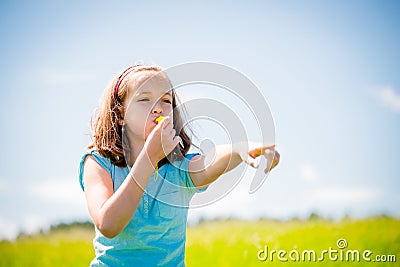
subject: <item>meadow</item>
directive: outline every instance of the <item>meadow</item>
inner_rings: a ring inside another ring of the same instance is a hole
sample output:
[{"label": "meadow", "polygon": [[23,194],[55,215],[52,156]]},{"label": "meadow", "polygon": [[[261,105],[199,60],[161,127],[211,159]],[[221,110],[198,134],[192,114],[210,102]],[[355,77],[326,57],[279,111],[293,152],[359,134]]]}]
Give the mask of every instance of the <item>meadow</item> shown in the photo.
[{"label": "meadow", "polygon": [[[326,220],[318,217],[303,221],[295,219],[283,222],[274,220],[243,221],[235,220],[221,220],[204,222],[188,227],[186,253],[186,265],[190,267],[203,266],[374,266],[399,266],[400,258],[400,220],[383,216],[356,220],[346,218],[340,221]],[[53,226],[49,232],[32,235],[21,235],[14,241],[0,241],[0,266],[39,266],[43,267],[50,266],[87,266],[94,255],[92,246],[93,230],[90,224],[77,224]],[[357,261],[357,253],[361,259]],[[314,256],[311,250],[315,252]]]}]

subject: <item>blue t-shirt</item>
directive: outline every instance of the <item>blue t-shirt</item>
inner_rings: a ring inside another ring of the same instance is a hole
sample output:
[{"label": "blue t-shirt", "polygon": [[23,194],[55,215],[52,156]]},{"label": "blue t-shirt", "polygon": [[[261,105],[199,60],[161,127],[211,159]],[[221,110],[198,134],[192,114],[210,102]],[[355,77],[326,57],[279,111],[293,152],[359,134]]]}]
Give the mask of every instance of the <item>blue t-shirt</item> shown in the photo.
[{"label": "blue t-shirt", "polygon": [[[189,203],[194,194],[205,189],[200,190],[195,187],[189,175],[188,168],[189,160],[197,154],[188,154],[182,161],[166,164],[159,168],[157,178],[152,174],[138,207],[131,220],[121,233],[111,239],[106,237],[95,227],[96,234],[93,242],[96,255],[90,266],[185,266],[184,261],[186,234],[187,215]],[[83,169],[86,156],[91,155],[111,176],[115,193],[129,173],[129,167],[121,168],[112,164],[110,159],[103,157],[93,149],[83,155],[79,169],[79,179],[81,187],[84,191],[83,174]]]}]

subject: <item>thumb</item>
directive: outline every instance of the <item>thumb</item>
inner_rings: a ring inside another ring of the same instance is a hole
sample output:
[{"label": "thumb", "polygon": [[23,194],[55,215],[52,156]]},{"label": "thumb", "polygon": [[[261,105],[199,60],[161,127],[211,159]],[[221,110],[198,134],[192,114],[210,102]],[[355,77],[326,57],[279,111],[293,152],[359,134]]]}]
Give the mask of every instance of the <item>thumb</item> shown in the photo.
[{"label": "thumb", "polygon": [[157,123],[155,127],[153,128],[152,132],[161,131],[170,120],[170,117],[164,117],[161,121]]},{"label": "thumb", "polygon": [[258,164],[256,160],[254,159],[256,158],[254,158],[249,155],[248,155],[246,159],[243,161],[245,162],[249,165],[255,168],[258,168]]}]

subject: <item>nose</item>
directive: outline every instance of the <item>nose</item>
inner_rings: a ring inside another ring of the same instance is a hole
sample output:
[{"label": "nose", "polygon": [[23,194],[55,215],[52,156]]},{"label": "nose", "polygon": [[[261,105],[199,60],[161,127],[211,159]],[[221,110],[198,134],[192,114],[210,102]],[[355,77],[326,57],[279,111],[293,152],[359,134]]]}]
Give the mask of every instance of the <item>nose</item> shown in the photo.
[{"label": "nose", "polygon": [[162,114],[163,111],[158,102],[157,105],[156,103],[152,110],[152,114]]}]

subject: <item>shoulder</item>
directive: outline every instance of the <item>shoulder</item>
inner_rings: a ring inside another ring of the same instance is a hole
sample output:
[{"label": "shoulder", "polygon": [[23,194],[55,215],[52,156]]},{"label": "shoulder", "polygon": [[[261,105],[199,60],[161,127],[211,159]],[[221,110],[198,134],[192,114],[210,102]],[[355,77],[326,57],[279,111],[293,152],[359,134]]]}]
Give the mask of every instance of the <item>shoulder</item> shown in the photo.
[{"label": "shoulder", "polygon": [[95,149],[91,149],[86,151],[81,158],[81,160],[79,166],[79,180],[82,190],[84,190],[84,174],[88,171],[91,173],[95,173],[99,174],[103,176],[111,176],[111,172],[112,164],[110,159],[103,156],[97,151]]},{"label": "shoulder", "polygon": [[97,150],[93,149],[92,149],[85,152],[82,157],[82,161],[84,162],[88,156],[90,156],[99,164],[104,168],[109,170],[112,165],[111,160],[108,158],[101,155]]},{"label": "shoulder", "polygon": [[182,171],[188,171],[189,169],[189,165],[192,163],[190,162],[196,159],[196,158],[200,156],[200,154],[198,153],[189,153],[191,154],[187,154],[180,160],[175,162],[171,162],[172,165],[178,169]]},{"label": "shoulder", "polygon": [[192,154],[187,154],[181,164],[180,169],[184,171],[185,175],[185,185],[187,188],[191,188],[193,193],[201,192],[205,190],[207,187],[203,186],[198,186],[197,180],[196,182],[195,180],[196,174],[199,170],[203,170],[204,168],[204,156],[198,153],[190,153]]},{"label": "shoulder", "polygon": [[191,154],[186,154],[185,157],[185,159],[190,160],[188,161],[197,159],[202,156],[201,155],[200,153],[199,153],[189,153]]}]

